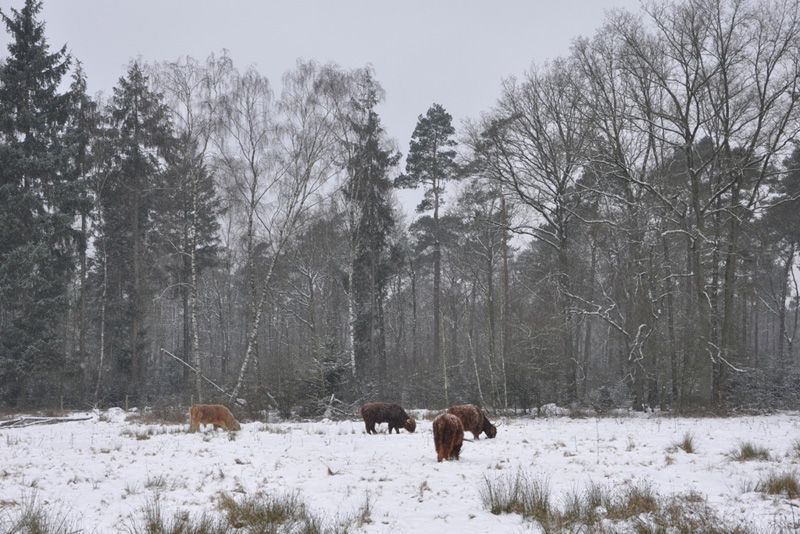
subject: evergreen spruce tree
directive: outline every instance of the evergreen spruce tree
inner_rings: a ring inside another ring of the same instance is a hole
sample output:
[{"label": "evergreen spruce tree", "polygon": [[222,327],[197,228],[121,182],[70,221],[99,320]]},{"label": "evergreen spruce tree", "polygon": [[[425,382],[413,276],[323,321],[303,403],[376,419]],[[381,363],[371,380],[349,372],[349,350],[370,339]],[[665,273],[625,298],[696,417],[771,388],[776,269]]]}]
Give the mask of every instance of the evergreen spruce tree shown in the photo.
[{"label": "evergreen spruce tree", "polygon": [[0,229],[0,382],[0,395],[5,402],[13,405],[57,391],[50,387],[56,381],[64,363],[64,339],[62,325],[68,301],[67,290],[74,263],[75,233],[72,228],[79,193],[72,182],[74,176],[64,172],[64,149],[62,135],[70,110],[69,95],[58,92],[61,81],[69,69],[70,59],[65,47],[51,53],[44,32],[44,24],[37,19],[41,9],[41,2],[28,0],[22,9],[0,14],[10,37],[9,54],[0,65]]},{"label": "evergreen spruce tree", "polygon": [[[213,265],[217,255],[219,226],[218,217],[221,212],[221,202],[216,193],[213,176],[209,174],[198,151],[197,142],[185,133],[177,139],[174,149],[170,151],[167,170],[161,176],[156,199],[155,226],[162,258],[166,258],[165,265],[171,287],[176,286],[183,305],[183,351],[185,360],[199,366],[199,357],[192,348],[193,338],[191,323],[194,312],[191,305],[197,298],[197,280],[204,269]],[[188,380],[190,375],[187,371],[183,379]]]},{"label": "evergreen spruce tree", "polygon": [[97,104],[86,92],[87,88],[86,78],[79,60],[72,78],[69,92],[70,102],[70,113],[65,129],[64,139],[66,155],[65,160],[65,172],[70,179],[73,189],[73,199],[79,220],[80,230],[77,238],[78,272],[78,289],[76,309],[73,314],[77,341],[73,351],[76,361],[75,369],[82,368],[88,371],[87,358],[87,343],[88,259],[87,252],[91,229],[90,225],[94,202],[92,194],[94,173],[94,161],[93,146],[97,138],[97,131],[100,119]]},{"label": "evergreen spruce tree", "polygon": [[443,204],[444,182],[457,177],[457,166],[455,162],[455,151],[456,141],[452,138],[455,132],[450,114],[439,104],[433,104],[424,116],[419,116],[418,122],[412,135],[405,173],[397,178],[395,185],[402,188],[415,188],[421,185],[425,187],[423,200],[417,207],[417,213],[433,210],[433,296],[433,360],[442,366],[445,403],[449,405],[446,363],[441,352],[441,314],[440,310],[441,278],[441,243],[439,223],[439,210]]},{"label": "evergreen spruce tree", "polygon": [[127,394],[135,398],[141,391],[145,348],[147,339],[145,322],[147,306],[155,284],[164,277],[164,268],[158,257],[158,240],[154,219],[161,177],[166,168],[166,157],[174,142],[169,114],[160,96],[149,88],[148,80],[138,63],[133,63],[115,88],[106,112],[107,127],[104,133],[101,168],[102,186],[98,192],[100,219],[97,248],[103,252],[97,266],[106,286],[104,337],[107,345],[104,349],[112,366],[111,398],[118,399]]},{"label": "evergreen spruce tree", "polygon": [[399,154],[385,146],[384,132],[377,114],[374,109],[378,102],[377,88],[368,73],[361,87],[363,93],[353,103],[355,111],[351,120],[351,127],[356,136],[347,165],[349,179],[345,192],[346,197],[353,206],[356,214],[355,226],[352,230],[352,297],[354,308],[353,344],[357,375],[360,385],[376,374],[380,391],[384,393],[386,385],[386,346],[383,308],[390,271],[388,239],[394,224],[394,217],[390,203],[392,184],[387,172],[399,161]]}]

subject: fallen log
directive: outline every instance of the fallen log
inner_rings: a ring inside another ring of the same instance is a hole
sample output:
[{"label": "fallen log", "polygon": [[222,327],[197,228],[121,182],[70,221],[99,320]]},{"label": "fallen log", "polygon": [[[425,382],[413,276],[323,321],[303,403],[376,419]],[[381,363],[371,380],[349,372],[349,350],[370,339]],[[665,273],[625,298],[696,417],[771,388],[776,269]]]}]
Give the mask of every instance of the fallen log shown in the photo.
[{"label": "fallen log", "polygon": [[85,421],[90,420],[94,417],[90,416],[72,417],[51,417],[29,416],[24,416],[4,421],[0,421],[0,428],[22,428],[37,425],[48,425],[69,422]]}]

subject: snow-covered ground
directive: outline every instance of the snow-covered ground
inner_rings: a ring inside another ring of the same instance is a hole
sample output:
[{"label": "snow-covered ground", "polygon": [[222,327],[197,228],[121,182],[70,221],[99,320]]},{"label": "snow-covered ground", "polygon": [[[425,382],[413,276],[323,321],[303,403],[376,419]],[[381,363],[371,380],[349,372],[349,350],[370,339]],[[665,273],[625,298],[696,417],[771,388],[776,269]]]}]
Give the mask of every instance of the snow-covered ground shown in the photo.
[{"label": "snow-covered ground", "polygon": [[[567,492],[583,489],[592,482],[618,487],[641,480],[650,481],[658,494],[669,495],[695,490],[707,496],[708,504],[727,520],[742,521],[762,532],[785,529],[799,518],[798,502],[753,491],[754,484],[766,473],[797,469],[800,461],[792,446],[800,436],[800,413],[715,419],[671,418],[651,416],[611,418],[512,418],[498,421],[498,438],[464,443],[460,462],[436,463],[430,420],[419,420],[416,433],[367,435],[360,421],[288,423],[246,423],[232,440],[225,431],[186,434],[187,425],[142,425],[128,421],[121,410],[114,409],[88,421],[0,430],[0,514],[10,512],[35,491],[39,501],[70,512],[87,532],[112,532],[120,530],[158,492],[163,510],[214,511],[221,491],[231,495],[299,493],[313,511],[331,518],[355,513],[368,497],[371,503],[371,522],[362,528],[368,532],[517,532],[537,528],[517,515],[492,515],[481,505],[480,490],[486,476],[490,479],[523,470],[530,475],[548,479],[556,506]],[[743,440],[768,448],[771,460],[736,462],[727,455]],[[673,447],[688,432],[693,433],[696,452],[691,455]],[[150,439],[141,438],[152,429]]]}]

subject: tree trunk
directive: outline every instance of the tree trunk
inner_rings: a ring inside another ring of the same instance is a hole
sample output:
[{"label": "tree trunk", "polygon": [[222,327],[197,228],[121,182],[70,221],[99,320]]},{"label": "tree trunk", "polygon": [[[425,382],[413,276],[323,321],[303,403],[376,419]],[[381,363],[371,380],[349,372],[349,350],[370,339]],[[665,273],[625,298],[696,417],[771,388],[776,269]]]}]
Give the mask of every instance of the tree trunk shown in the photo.
[{"label": "tree trunk", "polygon": [[777,362],[779,366],[780,376],[782,376],[791,369],[791,355],[784,350],[784,344],[786,337],[786,301],[788,296],[789,286],[789,280],[794,262],[795,250],[795,245],[792,244],[786,256],[782,273],[780,300],[776,304],[778,315],[778,335],[776,340],[777,354]]},{"label": "tree trunk", "polygon": [[[583,355],[579,371],[581,378],[578,389],[578,400],[583,401],[586,397],[588,385],[588,373],[591,357],[592,332],[593,322],[591,317],[585,317],[586,325],[584,335]],[[591,258],[589,278],[589,302],[593,302],[595,297],[595,276],[597,260],[597,247],[593,239],[591,246]]]},{"label": "tree trunk", "polygon": [[355,315],[354,308],[353,274],[353,262],[351,259],[348,275],[347,309],[347,337],[346,342],[352,376],[356,377],[356,364],[355,351],[354,328]]},{"label": "tree trunk", "polygon": [[675,284],[672,278],[672,269],[670,261],[670,253],[667,236],[662,236],[662,242],[664,259],[666,282],[666,296],[669,348],[670,382],[670,405],[680,413],[681,409],[679,367],[675,326],[674,294]]},{"label": "tree trunk", "polygon": [[197,187],[197,176],[193,174],[192,183],[192,210],[189,245],[190,247],[190,268],[191,276],[190,297],[191,303],[190,307],[191,317],[191,355],[194,360],[188,360],[193,362],[195,369],[195,392],[199,403],[203,402],[201,371],[201,363],[199,347],[199,340],[197,320],[198,304],[198,276],[197,253],[197,242],[198,224],[197,201],[198,194]]},{"label": "tree trunk", "polygon": [[510,303],[509,280],[508,257],[508,230],[509,222],[505,196],[501,193],[501,216],[502,238],[501,244],[502,256],[502,302],[501,323],[502,347],[500,355],[502,386],[503,384],[503,405],[504,409],[508,410],[508,393],[506,369],[506,364],[509,352],[509,346],[511,342],[510,329]]},{"label": "tree trunk", "polygon": [[753,304],[752,318],[753,326],[753,351],[751,364],[754,368],[758,369],[760,365],[759,353],[760,349],[759,345],[760,343],[759,309],[758,299],[754,297]]},{"label": "tree trunk", "polygon": [[[181,278],[180,291],[182,308],[183,312],[182,317],[182,339],[183,359],[188,362],[192,363],[192,354],[191,347],[192,343],[191,334],[191,313],[190,296],[191,290],[190,286],[191,282],[191,252],[186,246],[185,251],[189,253],[189,257],[182,253],[183,267],[181,273]],[[183,378],[184,386],[188,390],[190,390],[191,377],[192,371],[184,365],[183,370]]]},{"label": "tree trunk", "polygon": [[794,366],[795,362],[793,345],[795,337],[797,333],[798,326],[800,319],[800,288],[798,284],[794,268],[790,270],[794,288],[794,293],[795,297],[793,319],[793,323],[791,336],[787,336],[787,361],[789,365]]},{"label": "tree trunk", "polygon": [[401,270],[396,277],[396,285],[395,289],[397,318],[397,332],[395,340],[395,345],[398,356],[397,360],[401,363],[400,390],[400,396],[401,404],[405,402],[406,391],[405,391],[409,378],[409,364],[407,356],[407,352],[405,328],[405,300],[402,296],[402,274]]},{"label": "tree trunk", "polygon": [[99,398],[99,394],[105,355],[105,330],[106,322],[105,318],[106,312],[107,290],[107,278],[108,274],[106,249],[105,242],[105,236],[101,240],[101,251],[103,258],[103,275],[101,301],[100,318],[100,332],[99,355],[99,359],[97,371],[97,380],[95,385],[94,398],[94,404],[97,405]]},{"label": "tree trunk", "polygon": [[416,270],[415,272],[413,261],[409,261],[411,284],[412,310],[412,363],[415,367],[419,365],[418,341],[418,323],[416,281]]},{"label": "tree trunk", "polygon": [[470,355],[472,362],[480,401],[482,406],[486,406],[482,389],[480,373],[478,366],[474,341],[475,327],[475,315],[476,287],[477,283],[473,280],[470,296],[469,309],[470,308],[468,338]]},{"label": "tree trunk", "polygon": [[87,291],[87,253],[86,255],[88,237],[87,218],[86,213],[81,213],[81,229],[80,258],[80,287],[78,317],[78,351],[80,362],[88,369],[90,368],[86,352],[86,299]]},{"label": "tree trunk", "polygon": [[728,225],[728,241],[725,253],[725,262],[723,274],[723,288],[722,321],[719,340],[720,354],[715,363],[713,391],[714,395],[713,401],[716,408],[724,410],[726,406],[726,393],[728,369],[731,364],[735,342],[734,325],[735,316],[734,307],[734,291],[738,251],[737,247],[739,227],[739,189],[740,185],[737,179],[731,189],[730,210]]},{"label": "tree trunk", "polygon": [[434,265],[433,296],[433,346],[434,360],[441,365],[443,381],[443,388],[445,405],[449,407],[449,400],[447,367],[446,360],[441,350],[440,295],[441,271],[441,251],[439,231],[439,206],[438,189],[434,183],[434,213],[433,217],[435,234],[434,243],[433,261]]},{"label": "tree trunk", "polygon": [[567,255],[567,248],[566,238],[562,236],[560,243],[558,254],[561,281],[560,310],[562,321],[562,343],[564,363],[565,399],[567,403],[574,401],[577,397],[577,373],[572,341],[571,314],[569,307],[569,299],[568,295],[570,291],[569,261]]},{"label": "tree trunk", "polygon": [[244,359],[237,380],[236,384],[230,395],[231,399],[235,398],[238,394],[243,383],[245,374],[249,364],[256,352],[257,337],[264,306],[271,286],[273,274],[279,257],[283,250],[287,236],[283,230],[279,238],[279,243],[275,250],[266,274],[263,280],[260,295],[254,309],[255,313],[247,335],[247,346]]},{"label": "tree trunk", "polygon": [[486,287],[487,289],[485,306],[488,319],[488,335],[487,337],[489,366],[491,383],[491,398],[493,407],[497,405],[500,397],[497,385],[495,367],[496,369],[496,333],[495,304],[493,276],[493,251],[489,247],[486,252]]},{"label": "tree trunk", "polygon": [[140,380],[140,356],[139,343],[141,312],[141,287],[140,272],[141,252],[139,211],[140,207],[140,192],[138,188],[134,191],[133,212],[133,219],[131,225],[131,229],[133,236],[133,288],[131,297],[132,301],[132,315],[130,331],[131,369],[130,386],[127,390],[135,400],[138,395]]}]

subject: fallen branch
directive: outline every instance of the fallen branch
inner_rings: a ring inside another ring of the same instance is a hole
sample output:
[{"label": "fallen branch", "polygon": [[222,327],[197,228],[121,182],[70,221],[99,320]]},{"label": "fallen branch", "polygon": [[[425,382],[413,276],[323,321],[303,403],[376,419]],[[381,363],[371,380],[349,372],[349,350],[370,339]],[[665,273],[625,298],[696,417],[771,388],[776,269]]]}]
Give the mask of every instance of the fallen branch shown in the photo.
[{"label": "fallen branch", "polygon": [[47,417],[24,416],[13,419],[0,422],[0,428],[22,428],[37,425],[47,425],[68,422],[84,421],[92,419],[92,416],[76,417]]},{"label": "fallen branch", "polygon": [[[187,367],[226,396],[231,400],[240,406],[246,406],[247,404],[244,399],[238,398],[234,400],[232,394],[228,392],[203,374],[196,368],[184,360],[163,348],[160,349],[160,350],[178,361]],[[272,401],[274,406],[278,405],[276,400],[269,392],[265,392],[268,398]]]},{"label": "fallen branch", "polygon": [[162,347],[160,350],[164,353],[170,356],[187,367],[226,396],[227,396],[237,404],[241,406],[246,406],[246,401],[243,399],[238,399],[233,400],[231,395],[225,390],[206,376],[196,368],[184,360]]}]

